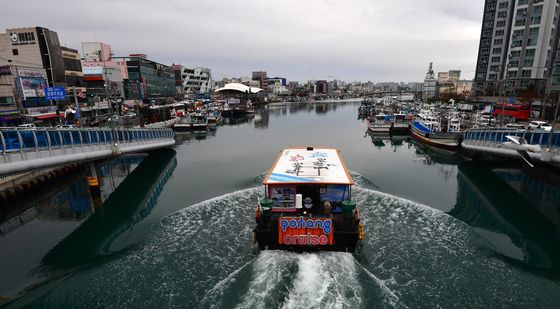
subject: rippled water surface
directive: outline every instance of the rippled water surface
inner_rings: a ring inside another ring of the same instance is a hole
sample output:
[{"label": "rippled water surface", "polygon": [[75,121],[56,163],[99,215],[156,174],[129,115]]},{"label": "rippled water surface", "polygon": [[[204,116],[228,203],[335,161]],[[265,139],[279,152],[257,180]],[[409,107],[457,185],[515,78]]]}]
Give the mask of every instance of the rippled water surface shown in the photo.
[{"label": "rippled water surface", "polygon": [[[0,257],[1,267],[14,283],[2,282],[3,297],[15,298],[8,306],[99,308],[115,307],[250,308],[446,308],[454,307],[553,308],[560,303],[559,267],[558,188],[529,176],[515,164],[480,163],[439,154],[416,144],[406,138],[378,138],[367,135],[363,122],[357,119],[357,104],[277,104],[258,111],[255,118],[231,122],[203,135],[180,135],[175,151],[162,151],[107,165],[103,182],[105,194],[101,205],[92,205],[79,217],[71,201],[88,194],[75,187],[63,196],[50,192],[38,202],[27,202],[38,211],[31,221],[1,235],[0,249],[13,257]],[[322,145],[340,148],[356,184],[352,194],[361,212],[366,234],[356,253],[329,252],[300,254],[278,251],[259,251],[251,242],[255,202],[264,194],[259,182],[281,148],[300,145]],[[26,251],[31,253],[29,258],[17,261]],[[41,235],[41,244],[30,235]]]}]

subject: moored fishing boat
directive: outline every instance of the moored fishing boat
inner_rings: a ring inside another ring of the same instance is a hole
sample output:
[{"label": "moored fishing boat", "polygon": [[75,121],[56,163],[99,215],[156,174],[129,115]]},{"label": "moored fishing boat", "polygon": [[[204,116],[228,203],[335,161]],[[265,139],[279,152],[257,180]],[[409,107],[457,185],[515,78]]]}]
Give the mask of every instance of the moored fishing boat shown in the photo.
[{"label": "moored fishing boat", "polygon": [[194,115],[190,115],[181,117],[180,121],[174,125],[174,130],[179,132],[184,131],[189,131],[206,130],[208,126],[208,120],[206,115],[200,114],[196,114]]},{"label": "moored fishing boat", "polygon": [[410,130],[412,136],[421,142],[429,145],[435,147],[447,150],[452,152],[457,151],[462,139],[462,133],[458,132],[442,132],[440,124],[436,116],[426,116],[425,118],[416,120],[412,123]]},{"label": "moored fishing boat", "polygon": [[309,147],[285,149],[281,151],[274,164],[263,182],[266,196],[259,203],[256,210],[256,221],[257,225],[254,230],[254,238],[260,249],[276,249],[300,251],[316,251],[320,250],[353,252],[359,240],[363,238],[363,227],[360,223],[360,217],[355,202],[351,200],[351,188],[353,181],[342,159],[338,150],[329,148],[318,148]]},{"label": "moored fishing boat", "polygon": [[398,114],[394,114],[393,116],[393,120],[392,125],[390,128],[390,133],[393,135],[398,135],[402,134],[404,135],[408,135],[410,131],[410,124],[408,120],[406,118],[406,114],[400,113]]},{"label": "moored fishing boat", "polygon": [[371,133],[376,134],[382,134],[386,135],[390,134],[392,124],[389,116],[381,113],[373,117],[372,121],[368,121],[368,129]]},{"label": "moored fishing boat", "polygon": [[216,126],[221,120],[221,114],[219,110],[215,109],[214,110],[210,110],[207,116],[208,124],[208,126]]}]

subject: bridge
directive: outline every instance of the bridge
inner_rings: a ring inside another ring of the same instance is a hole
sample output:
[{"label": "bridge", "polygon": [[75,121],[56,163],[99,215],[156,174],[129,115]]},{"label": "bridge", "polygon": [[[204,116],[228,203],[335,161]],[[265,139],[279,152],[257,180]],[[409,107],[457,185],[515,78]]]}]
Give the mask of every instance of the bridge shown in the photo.
[{"label": "bridge", "polygon": [[25,128],[9,127],[0,129],[0,176],[4,176],[59,165],[97,160],[122,154],[146,151],[175,145],[174,133],[171,129],[163,128],[142,129],[138,128],[131,129],[125,128],[77,128],[73,129],[63,128]]},{"label": "bridge", "polygon": [[503,143],[509,141],[506,136],[514,136],[526,138],[528,144],[537,145],[541,146],[541,152],[535,153],[529,153],[531,159],[547,164],[560,166],[560,132],[547,132],[540,130],[522,130],[511,128],[474,128],[465,131],[461,145],[461,148],[469,154],[476,157],[478,155],[483,156],[487,155],[503,157],[520,158],[519,154],[515,150],[503,147]]}]

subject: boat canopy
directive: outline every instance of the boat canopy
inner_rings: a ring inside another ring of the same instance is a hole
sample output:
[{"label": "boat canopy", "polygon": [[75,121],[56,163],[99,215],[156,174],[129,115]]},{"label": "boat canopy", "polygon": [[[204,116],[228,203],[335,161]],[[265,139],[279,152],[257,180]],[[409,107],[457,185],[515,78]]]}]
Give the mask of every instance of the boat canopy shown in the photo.
[{"label": "boat canopy", "polygon": [[304,148],[292,148],[281,151],[271,169],[262,183],[266,185],[281,184],[339,184],[352,185],[353,181],[338,150],[330,148],[321,148],[308,147]]}]

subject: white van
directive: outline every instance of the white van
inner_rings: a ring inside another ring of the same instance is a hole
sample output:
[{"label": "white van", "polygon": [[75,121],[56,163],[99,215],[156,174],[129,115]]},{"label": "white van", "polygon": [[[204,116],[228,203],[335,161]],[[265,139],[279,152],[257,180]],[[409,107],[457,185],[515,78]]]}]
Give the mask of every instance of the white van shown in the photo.
[{"label": "white van", "polygon": [[18,125],[18,128],[32,128],[32,129],[36,128],[35,124],[31,123],[27,123],[27,124]]},{"label": "white van", "polygon": [[529,128],[532,129],[539,129],[543,130],[547,132],[550,132],[552,129],[551,125],[544,121],[531,121],[529,125]]}]

